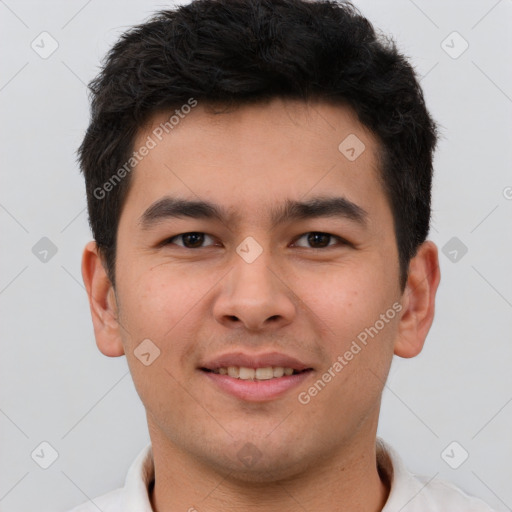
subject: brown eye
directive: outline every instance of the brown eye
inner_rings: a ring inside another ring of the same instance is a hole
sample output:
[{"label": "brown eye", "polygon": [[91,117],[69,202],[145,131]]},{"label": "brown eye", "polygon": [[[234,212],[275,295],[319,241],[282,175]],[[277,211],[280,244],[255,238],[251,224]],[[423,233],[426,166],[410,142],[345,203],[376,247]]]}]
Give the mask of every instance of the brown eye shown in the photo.
[{"label": "brown eye", "polygon": [[[204,247],[204,243],[209,240],[213,243],[213,239],[210,236],[200,232],[190,232],[174,236],[167,241],[167,244],[173,244],[187,248],[194,249]],[[212,245],[211,243],[205,246]]]},{"label": "brown eye", "polygon": [[331,239],[331,235],[324,233],[313,232],[308,234],[308,243],[313,247],[324,247],[328,246]]},{"label": "brown eye", "polygon": [[[343,242],[340,238],[330,234],[321,232],[311,232],[305,234],[298,238],[295,244],[300,247],[315,248],[313,249],[323,248],[334,245],[336,245],[336,242]],[[305,242],[300,243],[298,242],[305,239]]]},{"label": "brown eye", "polygon": [[188,233],[181,236],[185,247],[190,248],[195,248],[199,247],[203,244],[204,240],[204,234],[200,233]]}]

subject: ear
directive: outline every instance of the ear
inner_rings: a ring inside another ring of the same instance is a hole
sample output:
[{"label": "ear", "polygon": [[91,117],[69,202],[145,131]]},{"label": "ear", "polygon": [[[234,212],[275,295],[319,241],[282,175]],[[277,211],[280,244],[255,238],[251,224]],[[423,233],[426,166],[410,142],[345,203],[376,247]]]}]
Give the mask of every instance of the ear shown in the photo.
[{"label": "ear", "polygon": [[410,260],[408,278],[402,299],[403,312],[398,327],[398,334],[394,348],[395,355],[405,358],[410,358],[418,355],[421,351],[433,321],[435,308],[435,297],[440,280],[440,272],[437,247],[432,241],[426,241],[419,247],[415,257]]},{"label": "ear", "polygon": [[124,350],[121,339],[119,322],[117,320],[118,310],[114,288],[106,272],[102,259],[95,242],[89,242],[84,249],[82,260],[82,275],[88,296],[97,346],[102,353],[107,356],[114,357],[120,356],[124,354]]}]

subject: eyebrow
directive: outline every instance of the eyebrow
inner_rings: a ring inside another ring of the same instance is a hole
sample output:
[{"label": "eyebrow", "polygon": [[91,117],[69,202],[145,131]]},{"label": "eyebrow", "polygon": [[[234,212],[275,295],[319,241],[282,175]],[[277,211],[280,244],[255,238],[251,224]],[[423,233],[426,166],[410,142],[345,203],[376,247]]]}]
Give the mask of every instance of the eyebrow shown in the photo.
[{"label": "eyebrow", "polygon": [[[306,201],[299,201],[287,200],[283,206],[272,208],[270,213],[273,227],[288,222],[323,217],[341,217],[366,227],[369,213],[358,205],[344,197],[317,197]],[[171,218],[215,219],[225,223],[229,216],[225,209],[208,201],[183,199],[165,196],[148,207],[141,216],[139,221],[143,229],[148,229],[157,224]]]},{"label": "eyebrow", "polygon": [[272,222],[274,227],[279,224],[296,220],[303,220],[322,217],[340,217],[354,222],[362,227],[366,227],[368,220],[368,212],[358,205],[344,197],[317,197],[304,202],[290,200],[285,203],[284,208],[278,208],[273,210],[272,215]]}]

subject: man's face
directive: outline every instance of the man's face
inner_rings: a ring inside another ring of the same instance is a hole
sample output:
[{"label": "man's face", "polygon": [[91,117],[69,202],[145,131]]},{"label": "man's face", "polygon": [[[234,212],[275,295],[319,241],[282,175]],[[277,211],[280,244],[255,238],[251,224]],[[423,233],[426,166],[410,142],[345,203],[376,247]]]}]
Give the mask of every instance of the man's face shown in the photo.
[{"label": "man's face", "polygon": [[[199,103],[136,167],[117,230],[116,296],[123,345],[138,393],[145,406],[153,442],[165,443],[222,472],[236,470],[239,475],[261,480],[283,476],[328,459],[363,437],[375,435],[382,388],[390,366],[400,315],[389,313],[400,299],[398,257],[391,210],[378,177],[375,140],[347,107],[276,100],[264,105],[240,107],[228,113],[213,115]],[[276,354],[293,358],[310,370],[296,376],[246,382],[207,372],[218,366],[219,356],[247,355],[247,367],[259,355]],[[176,215],[176,200],[211,203],[218,211],[217,217],[200,208],[189,208],[187,215]],[[135,150],[145,144],[155,127],[169,119],[169,113],[157,117],[137,136]],[[147,339],[142,360],[151,361],[159,348],[161,354],[149,365],[141,363],[139,344]],[[354,161],[362,146],[351,151],[356,136],[366,148]],[[309,391],[324,376],[324,385]],[[352,134],[347,147],[339,144]]]}]

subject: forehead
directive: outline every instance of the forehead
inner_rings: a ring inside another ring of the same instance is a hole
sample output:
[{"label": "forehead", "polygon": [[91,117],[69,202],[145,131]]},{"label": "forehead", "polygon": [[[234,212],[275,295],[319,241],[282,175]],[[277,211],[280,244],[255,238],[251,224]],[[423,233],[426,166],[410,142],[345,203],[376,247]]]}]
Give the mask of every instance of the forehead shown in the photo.
[{"label": "forehead", "polygon": [[197,102],[195,107],[156,114],[140,131],[134,143],[134,151],[145,146],[152,147],[136,166],[132,174],[128,200],[137,202],[139,209],[167,194],[192,199],[213,199],[234,210],[262,214],[285,197],[294,200],[337,193],[370,210],[385,197],[380,183],[377,156],[378,144],[372,133],[362,125],[349,107],[318,102],[275,99],[269,102],[241,106],[228,110]]}]

